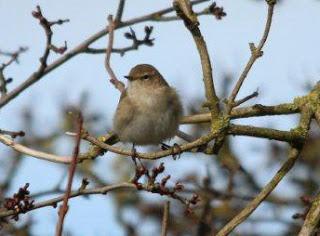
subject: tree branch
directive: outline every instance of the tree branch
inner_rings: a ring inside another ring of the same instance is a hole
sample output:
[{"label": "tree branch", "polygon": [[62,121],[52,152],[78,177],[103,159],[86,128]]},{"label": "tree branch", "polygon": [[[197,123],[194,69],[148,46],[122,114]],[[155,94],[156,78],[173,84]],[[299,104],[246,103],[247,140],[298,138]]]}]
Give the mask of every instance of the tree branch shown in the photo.
[{"label": "tree branch", "polygon": [[162,222],[161,236],[167,236],[168,229],[169,225],[170,206],[170,201],[166,201],[164,205],[163,215]]},{"label": "tree branch", "polygon": [[211,113],[212,122],[216,121],[219,115],[219,99],[216,94],[213,80],[211,63],[209,55],[207,49],[206,43],[203,38],[200,30],[198,26],[199,24],[197,17],[193,11],[190,2],[187,0],[174,0],[173,5],[175,9],[178,16],[183,20],[186,27],[191,34],[197,47],[201,62],[203,77],[205,88],[205,93],[206,97]]},{"label": "tree branch", "polygon": [[265,44],[269,34],[271,26],[274,9],[275,1],[266,0],[266,1],[268,5],[268,10],[267,19],[263,35],[257,47],[253,44],[255,43],[250,43],[251,56],[249,60],[239,78],[228,100],[228,105],[226,111],[227,114],[229,114],[234,106],[234,102],[239,91],[251,68],[257,59],[261,57],[263,53],[262,49]]},{"label": "tree branch", "polygon": [[[135,185],[131,183],[120,183],[122,184],[117,184],[111,185],[95,188],[87,189],[83,189],[79,188],[79,189],[70,193],[69,199],[72,198],[80,196],[98,194],[102,194],[104,195],[114,190],[123,189],[136,189]],[[64,200],[65,194],[64,194],[57,197],[41,202],[34,204],[34,205],[29,211],[49,206],[56,207],[57,203],[58,203]],[[11,210],[8,211],[2,210],[0,212],[0,218],[7,217],[15,214],[15,211]]]},{"label": "tree branch", "polygon": [[[291,169],[296,161],[302,149],[305,142],[301,141],[293,142],[289,150],[288,159],[282,166],[276,174],[271,180],[252,201],[248,203],[248,205],[228,223],[215,235],[218,236],[223,236],[227,235],[232,232],[232,230],[248,218],[251,214],[274,189],[284,177]],[[311,111],[310,107],[307,107],[302,111],[299,126],[296,128],[302,130],[304,134],[304,141],[305,139],[310,127],[310,124],[313,113]]]},{"label": "tree branch", "polygon": [[[295,103],[283,103],[285,104],[281,104],[273,106],[267,106],[259,104],[258,104],[251,106],[246,107],[236,108],[231,111],[230,118],[233,119],[245,118],[254,117],[265,116],[282,115],[286,115],[298,113],[300,109],[299,108]],[[207,113],[198,114],[194,115],[184,116],[181,121],[181,124],[205,123],[211,121],[211,115],[209,112]]]},{"label": "tree branch", "polygon": [[71,161],[71,157],[63,156],[59,156],[52,154],[47,153],[32,149],[20,144],[16,143],[11,139],[5,136],[0,134],[0,142],[10,147],[16,151],[20,153],[40,159],[52,162],[59,163],[69,164]]},{"label": "tree branch", "polygon": [[192,142],[187,143],[179,146],[179,147],[174,146],[170,149],[162,151],[153,152],[147,153],[142,153],[125,150],[105,143],[86,133],[87,134],[83,134],[82,138],[99,147],[108,151],[122,155],[125,157],[130,157],[134,156],[140,159],[147,159],[152,160],[159,159],[166,156],[175,155],[181,154],[183,152],[203,145],[209,142],[214,139],[217,135],[217,133],[211,133],[203,136],[199,138]]},{"label": "tree branch", "polygon": [[70,163],[69,170],[67,186],[66,188],[62,206],[60,206],[58,213],[59,218],[56,227],[56,236],[61,236],[63,232],[64,219],[68,211],[68,201],[70,197],[74,174],[76,169],[78,156],[79,154],[81,138],[81,135],[83,123],[83,118],[81,114],[81,113],[78,114],[77,123],[78,126],[76,139],[75,142],[75,146],[73,151],[72,162]]},{"label": "tree branch", "polygon": [[316,198],[313,200],[310,208],[298,236],[307,236],[312,235],[314,234],[316,229],[319,225],[320,219],[320,194],[318,194]]},{"label": "tree branch", "polygon": [[125,0],[119,0],[118,8],[117,11],[115,21],[117,24],[121,22],[122,21],[122,17],[125,5]]},{"label": "tree branch", "polygon": [[109,33],[108,47],[106,48],[105,67],[110,77],[110,81],[114,86],[117,89],[122,93],[125,91],[125,87],[124,83],[118,80],[116,76],[111,67],[110,62],[112,49],[113,45],[114,37],[114,30],[116,26],[117,22],[113,21],[113,17],[114,16],[110,15],[108,17],[108,23],[107,30]]},{"label": "tree branch", "polygon": [[[130,32],[125,33],[125,37],[131,40],[132,40],[132,45],[127,47],[121,48],[112,48],[111,52],[121,54],[119,55],[124,56],[126,52],[134,50],[138,50],[140,46],[144,45],[149,46],[153,46],[153,40],[155,39],[150,38],[153,28],[152,26],[145,26],[145,37],[142,39],[138,39],[136,36],[135,32],[130,27]],[[97,54],[106,53],[107,48],[96,49],[98,48],[90,48],[88,47],[85,52],[85,53],[92,54]]]}]

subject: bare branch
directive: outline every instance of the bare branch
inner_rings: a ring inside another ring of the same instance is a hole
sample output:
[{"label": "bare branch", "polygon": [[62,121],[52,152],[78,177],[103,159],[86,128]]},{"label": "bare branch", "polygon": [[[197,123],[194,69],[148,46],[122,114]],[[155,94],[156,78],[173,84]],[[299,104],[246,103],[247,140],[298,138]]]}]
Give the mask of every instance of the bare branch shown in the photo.
[{"label": "bare branch", "polygon": [[[125,37],[131,40],[132,40],[132,45],[127,47],[121,48],[112,48],[111,52],[114,53],[118,53],[122,56],[124,56],[126,52],[134,50],[138,50],[140,46],[144,45],[147,46],[153,46],[153,43],[154,39],[150,38],[153,28],[152,26],[145,26],[145,37],[142,39],[138,39],[136,36],[135,32],[130,27],[130,32],[125,33]],[[106,53],[106,50],[108,49],[102,48],[103,49],[90,48],[88,47],[85,52],[85,53],[94,54]]]},{"label": "bare branch", "polygon": [[5,64],[4,62],[0,67],[0,70],[4,70],[5,68],[6,67],[13,63],[14,62],[19,63],[19,57],[20,55],[28,50],[28,47],[19,47],[19,49],[17,51],[13,52],[9,52],[1,51],[0,49],[0,55],[4,55],[5,56],[10,57],[9,62],[8,60]]},{"label": "bare branch", "polygon": [[309,210],[302,227],[299,233],[299,236],[306,236],[313,235],[315,232],[317,227],[318,227],[320,220],[320,194],[318,194],[316,198],[312,201],[311,207]]},{"label": "bare branch", "polygon": [[7,79],[5,78],[4,73],[5,68],[12,64],[14,62],[19,63],[19,59],[18,61],[20,55],[28,50],[28,48],[26,47],[19,47],[19,49],[17,51],[13,52],[5,52],[0,50],[0,55],[3,55],[11,58],[6,62],[1,64],[3,65],[0,66],[0,89],[1,95],[2,97],[6,95],[7,93],[7,84],[11,83],[12,81],[12,79],[11,78]]},{"label": "bare branch", "polygon": [[[109,185],[105,186],[96,188],[86,189],[79,189],[70,193],[69,199],[72,198],[85,195],[102,194],[106,195],[105,194],[114,190],[121,189],[136,189],[135,185],[131,183],[123,183],[119,184]],[[32,208],[27,211],[31,211],[36,209],[50,206],[52,207],[56,207],[57,203],[58,203],[64,200],[65,196],[65,194],[64,194],[57,197],[41,202],[34,204]],[[15,211],[12,210],[6,211],[2,209],[0,211],[0,219],[4,217],[10,216],[15,214]]]},{"label": "bare branch", "polygon": [[263,50],[262,52],[263,47],[265,44],[269,34],[271,26],[274,9],[274,4],[275,6],[276,1],[267,1],[268,6],[268,10],[267,19],[263,35],[257,47],[252,43],[250,43],[251,56],[249,60],[239,78],[228,100],[228,105],[226,113],[229,114],[234,106],[234,102],[239,91],[250,70],[257,59],[263,55]]},{"label": "bare branch", "polygon": [[166,201],[164,205],[163,211],[162,228],[161,232],[161,236],[167,236],[168,229],[169,225],[170,206],[170,201]]},{"label": "bare branch", "polygon": [[201,63],[205,88],[205,93],[208,105],[210,109],[212,118],[212,122],[216,121],[219,115],[219,99],[216,94],[213,81],[212,70],[210,58],[207,49],[206,43],[203,38],[200,30],[198,26],[199,24],[197,17],[193,11],[190,2],[187,0],[174,0],[173,4],[178,16],[183,20],[185,25],[193,37],[195,44],[196,44],[201,61]]},{"label": "bare branch", "polygon": [[302,139],[301,134],[298,133],[293,130],[294,131],[284,131],[268,128],[257,127],[246,125],[240,125],[230,124],[230,126],[227,132],[228,134],[235,135],[244,136],[257,137],[271,139],[280,141],[284,141],[289,143],[297,141]]},{"label": "bare branch", "polygon": [[0,142],[10,147],[16,151],[26,155],[29,156],[48,161],[58,163],[62,163],[67,164],[71,162],[71,157],[61,156],[59,156],[43,152],[32,149],[20,144],[16,143],[11,139],[5,136],[0,134]]},{"label": "bare branch", "polygon": [[253,98],[257,97],[259,95],[258,90],[256,91],[251,94],[250,94],[247,96],[237,101],[235,101],[234,106],[235,107],[239,106],[244,103]]},{"label": "bare branch", "polygon": [[78,156],[79,154],[81,138],[81,135],[83,123],[83,118],[80,112],[78,115],[77,123],[78,125],[77,134],[75,142],[75,146],[73,151],[72,162],[70,163],[69,170],[67,187],[66,188],[62,206],[60,206],[58,213],[59,218],[57,223],[56,230],[56,236],[61,236],[63,231],[64,220],[66,215],[68,211],[68,201],[70,197],[74,174],[76,169]]},{"label": "bare branch", "polygon": [[[214,15],[217,20],[221,20],[226,14],[223,9],[223,7],[217,7],[216,3],[214,1],[209,7],[203,9],[203,10],[193,13],[197,16],[208,15]],[[177,16],[160,16],[153,21],[164,22],[165,22],[177,20],[180,20],[181,18]],[[194,5],[195,1],[189,3],[192,5]]]},{"label": "bare branch", "polygon": [[[300,153],[304,143],[300,140],[299,142],[293,142],[289,151],[288,157],[287,161],[283,164],[276,174],[271,180],[252,201],[248,203],[248,205],[228,223],[215,235],[218,236],[223,236],[227,235],[232,232],[232,230],[240,224],[251,215],[251,214],[262,202],[274,189],[279,183],[286,175],[291,169],[295,163]],[[313,115],[309,108],[310,107],[306,107],[301,114],[300,122],[298,128],[303,130],[305,134],[304,139],[305,139],[308,132],[312,116]]]},{"label": "bare branch", "polygon": [[[283,103],[285,104],[281,104],[273,106],[267,106],[259,104],[254,105],[252,106],[237,108],[232,110],[230,116],[231,119],[235,119],[244,118],[264,116],[283,115],[288,115],[298,113],[300,109],[299,108],[296,104],[292,103]],[[209,113],[201,113],[203,114],[198,114],[194,115],[184,116],[181,121],[181,125],[182,124],[203,123],[212,121],[211,120],[211,114]]]},{"label": "bare branch", "polygon": [[56,21],[48,21],[43,15],[40,7],[39,4],[36,8],[36,10],[32,12],[32,16],[37,19],[38,19],[40,24],[43,28],[45,32],[46,36],[46,44],[45,49],[43,55],[40,59],[40,66],[37,72],[35,73],[41,76],[44,72],[47,66],[47,61],[51,50],[57,53],[63,54],[66,50],[67,48],[66,43],[65,41],[65,46],[61,47],[62,48],[57,47],[52,44],[52,39],[53,33],[51,27],[56,24],[61,25],[65,23],[70,21],[67,19],[63,19],[65,20],[60,19]]},{"label": "bare branch", "polygon": [[111,67],[110,62],[111,54],[113,45],[114,35],[114,30],[116,26],[116,23],[113,19],[112,15],[109,15],[108,18],[108,24],[107,29],[108,27],[109,36],[108,47],[106,48],[105,67],[110,77],[110,81],[115,87],[117,89],[122,93],[125,91],[125,87],[124,83],[118,80]]},{"label": "bare branch", "polygon": [[124,9],[125,4],[125,0],[119,0],[118,8],[117,11],[115,20],[117,23],[117,24],[121,22],[122,21],[122,17]]}]

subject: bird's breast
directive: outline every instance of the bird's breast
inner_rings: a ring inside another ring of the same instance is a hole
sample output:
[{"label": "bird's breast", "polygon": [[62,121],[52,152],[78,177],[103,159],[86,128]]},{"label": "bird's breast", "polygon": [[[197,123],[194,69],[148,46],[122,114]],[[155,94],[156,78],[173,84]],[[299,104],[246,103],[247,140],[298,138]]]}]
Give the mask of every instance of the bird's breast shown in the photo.
[{"label": "bird's breast", "polygon": [[140,111],[149,111],[154,109],[161,110],[161,108],[165,105],[167,98],[166,100],[165,93],[165,88],[157,88],[153,89],[149,87],[145,87],[137,85],[138,86],[135,86],[129,87],[128,91],[128,95],[130,99]]}]

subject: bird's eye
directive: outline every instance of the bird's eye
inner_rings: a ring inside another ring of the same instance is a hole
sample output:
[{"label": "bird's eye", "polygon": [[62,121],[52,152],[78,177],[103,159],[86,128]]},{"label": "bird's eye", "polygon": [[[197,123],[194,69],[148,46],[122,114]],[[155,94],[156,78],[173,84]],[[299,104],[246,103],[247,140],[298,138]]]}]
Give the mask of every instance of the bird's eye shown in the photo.
[{"label": "bird's eye", "polygon": [[145,80],[150,78],[151,77],[147,74],[146,74],[142,76],[142,79]]}]

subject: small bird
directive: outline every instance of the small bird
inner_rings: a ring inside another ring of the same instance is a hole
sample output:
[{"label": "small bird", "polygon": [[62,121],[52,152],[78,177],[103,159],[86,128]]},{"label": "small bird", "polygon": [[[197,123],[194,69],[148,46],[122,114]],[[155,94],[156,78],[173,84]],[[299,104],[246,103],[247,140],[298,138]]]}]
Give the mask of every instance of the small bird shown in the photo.
[{"label": "small bird", "polygon": [[113,121],[114,132],[119,136],[120,141],[125,142],[133,143],[133,145],[156,145],[167,139],[174,137],[178,130],[180,120],[183,110],[180,99],[175,89],[169,86],[166,81],[156,68],[148,64],[139,64],[132,68],[128,76],[125,76],[129,82],[127,87],[121,95]]}]

